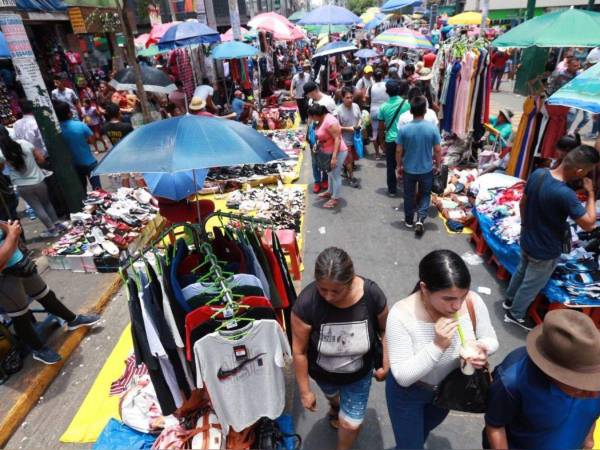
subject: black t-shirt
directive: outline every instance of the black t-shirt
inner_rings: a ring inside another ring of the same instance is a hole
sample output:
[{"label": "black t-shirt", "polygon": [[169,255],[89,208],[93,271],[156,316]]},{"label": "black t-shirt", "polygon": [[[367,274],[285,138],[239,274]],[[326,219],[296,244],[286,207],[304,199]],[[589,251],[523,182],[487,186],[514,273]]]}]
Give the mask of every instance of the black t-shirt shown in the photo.
[{"label": "black t-shirt", "polygon": [[115,145],[121,141],[126,135],[133,131],[133,128],[131,124],[123,122],[108,122],[103,125],[103,134],[107,135],[113,145]]},{"label": "black t-shirt", "polygon": [[309,340],[308,355],[309,374],[313,379],[338,384],[348,384],[359,380],[373,370],[373,351],[378,328],[377,317],[386,307],[387,301],[384,293],[375,282],[364,278],[364,295],[358,302],[347,308],[337,308],[321,297],[314,281],[302,291],[293,307],[293,312],[304,322],[312,327]]}]

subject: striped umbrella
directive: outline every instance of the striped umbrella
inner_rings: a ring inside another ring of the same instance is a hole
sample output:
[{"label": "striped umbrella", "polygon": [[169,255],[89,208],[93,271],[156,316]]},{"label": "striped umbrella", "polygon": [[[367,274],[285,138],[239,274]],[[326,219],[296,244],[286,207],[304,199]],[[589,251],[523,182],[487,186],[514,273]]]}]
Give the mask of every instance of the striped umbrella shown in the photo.
[{"label": "striped umbrella", "polygon": [[432,51],[433,47],[430,41],[421,34],[413,30],[405,28],[391,28],[378,35],[373,41],[374,44],[403,47],[414,49],[428,49]]},{"label": "striped umbrella", "polygon": [[560,105],[584,110],[594,114],[600,114],[600,63],[593,66],[563,86],[548,98],[547,103],[551,105]]},{"label": "striped umbrella", "polygon": [[344,41],[337,41],[329,44],[325,45],[318,50],[313,56],[313,58],[348,52],[351,51],[355,51],[359,49],[352,44]]}]

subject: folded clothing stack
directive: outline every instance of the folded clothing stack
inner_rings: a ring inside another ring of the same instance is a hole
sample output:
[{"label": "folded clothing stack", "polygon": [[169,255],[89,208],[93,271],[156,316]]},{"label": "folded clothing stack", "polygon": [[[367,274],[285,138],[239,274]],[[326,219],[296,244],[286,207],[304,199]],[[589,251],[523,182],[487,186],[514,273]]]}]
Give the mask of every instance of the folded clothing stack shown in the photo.
[{"label": "folded clothing stack", "polygon": [[85,200],[82,212],[71,214],[68,230],[59,240],[43,251],[45,256],[73,255],[99,256],[118,256],[120,250],[125,249],[138,238],[147,223],[154,220],[158,210],[153,204],[153,197],[144,189],[119,188],[117,192],[111,193],[101,190],[91,191]]},{"label": "folded clothing stack", "polygon": [[449,170],[448,182],[442,195],[433,195],[432,201],[446,220],[456,224],[456,231],[460,231],[463,229],[458,225],[467,226],[473,221],[472,206],[467,195],[472,184],[476,181],[478,174],[477,169],[464,169],[454,168]]},{"label": "folded clothing stack", "polygon": [[270,220],[276,229],[292,229],[299,233],[301,228],[301,222],[306,203],[305,196],[305,188],[294,186],[280,187],[276,188],[256,188],[243,191],[238,189],[230,194],[226,204],[229,209],[236,209],[245,214],[256,213],[255,217]]}]

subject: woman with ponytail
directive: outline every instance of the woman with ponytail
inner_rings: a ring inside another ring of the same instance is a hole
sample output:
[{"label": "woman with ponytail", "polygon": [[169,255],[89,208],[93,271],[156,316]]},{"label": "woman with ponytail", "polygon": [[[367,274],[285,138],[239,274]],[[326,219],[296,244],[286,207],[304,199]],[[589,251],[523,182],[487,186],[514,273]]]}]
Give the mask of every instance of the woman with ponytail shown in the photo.
[{"label": "woman with ponytail", "polygon": [[44,157],[40,151],[34,148],[32,144],[24,140],[12,140],[6,128],[0,125],[0,169],[4,169],[5,164],[8,168],[10,179],[20,195],[33,209],[38,217],[45,226],[47,230],[39,234],[44,238],[57,237],[64,228],[59,222],[53,206],[50,201],[44,175],[38,164],[44,163]]},{"label": "woman with ponytail", "polygon": [[412,294],[395,304],[390,310],[387,320],[386,333],[390,370],[386,382],[386,398],[397,449],[422,449],[429,433],[445,419],[449,411],[432,404],[436,388],[451,372],[459,367],[462,352],[458,329],[461,328],[465,341],[478,350],[467,357],[467,361],[473,368],[483,368],[487,363],[487,356],[497,350],[498,342],[485,304],[479,295],[470,290],[471,276],[465,263],[459,255],[449,250],[437,250],[426,255],[419,264],[419,280]]}]

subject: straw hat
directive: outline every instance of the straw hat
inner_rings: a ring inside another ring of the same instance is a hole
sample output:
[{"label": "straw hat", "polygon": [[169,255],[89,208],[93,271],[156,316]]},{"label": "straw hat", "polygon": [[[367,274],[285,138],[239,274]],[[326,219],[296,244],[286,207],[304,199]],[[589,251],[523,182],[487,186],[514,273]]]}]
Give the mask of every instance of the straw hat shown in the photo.
[{"label": "straw hat", "polygon": [[199,97],[193,97],[189,105],[189,110],[192,111],[198,111],[203,109],[206,107],[206,103],[204,100]]},{"label": "straw hat", "polygon": [[312,68],[310,61],[306,60],[305,60],[302,65],[303,68]]},{"label": "straw hat", "polygon": [[544,321],[530,332],[527,338],[527,351],[530,358],[540,370],[550,377],[571,387],[588,391],[600,391],[600,331],[596,327],[592,319],[581,312],[573,310],[562,309],[552,311],[546,314]]},{"label": "straw hat", "polygon": [[514,114],[511,110],[504,108],[503,108],[499,110],[499,115],[502,114],[509,123],[514,115]]},{"label": "straw hat", "polygon": [[419,79],[422,81],[428,81],[432,79],[433,77],[433,72],[431,68],[422,67],[417,73],[419,75]]}]

